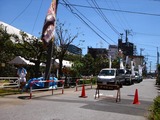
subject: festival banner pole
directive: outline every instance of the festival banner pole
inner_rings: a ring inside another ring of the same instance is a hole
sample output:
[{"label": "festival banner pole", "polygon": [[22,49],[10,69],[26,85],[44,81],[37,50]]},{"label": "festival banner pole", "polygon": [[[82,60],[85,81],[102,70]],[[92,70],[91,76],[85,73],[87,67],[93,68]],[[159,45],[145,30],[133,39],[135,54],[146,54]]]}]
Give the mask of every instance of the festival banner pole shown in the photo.
[{"label": "festival banner pole", "polygon": [[[56,23],[56,15],[58,3],[58,0],[52,0],[51,4],[48,10],[47,16],[46,16],[42,32],[42,34],[41,38],[43,42],[45,47],[47,47],[48,51],[47,49],[47,60],[46,65],[45,76],[45,80],[49,80],[50,74],[52,63],[53,46],[54,40],[54,35]],[[46,82],[45,87],[49,87],[49,83],[47,83]]]}]

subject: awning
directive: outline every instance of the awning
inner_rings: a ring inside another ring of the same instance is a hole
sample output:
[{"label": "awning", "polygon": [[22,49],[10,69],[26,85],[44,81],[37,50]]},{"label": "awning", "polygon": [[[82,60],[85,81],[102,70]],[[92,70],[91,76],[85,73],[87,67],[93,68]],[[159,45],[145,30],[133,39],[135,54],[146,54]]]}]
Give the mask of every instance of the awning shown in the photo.
[{"label": "awning", "polygon": [[20,56],[15,57],[13,60],[12,60],[9,62],[7,63],[11,64],[24,65],[35,65],[35,63],[31,62],[28,60],[27,60],[24,58]]}]

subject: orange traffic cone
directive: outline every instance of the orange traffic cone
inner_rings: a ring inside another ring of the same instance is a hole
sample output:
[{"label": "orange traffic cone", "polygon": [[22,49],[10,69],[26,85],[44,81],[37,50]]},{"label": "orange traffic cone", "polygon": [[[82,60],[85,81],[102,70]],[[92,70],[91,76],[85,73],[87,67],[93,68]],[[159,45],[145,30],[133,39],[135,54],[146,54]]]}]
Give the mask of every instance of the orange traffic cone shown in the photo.
[{"label": "orange traffic cone", "polygon": [[81,96],[78,97],[86,98],[87,96],[85,94],[85,86],[83,84],[82,89]]},{"label": "orange traffic cone", "polygon": [[139,100],[138,99],[138,90],[136,88],[134,99],[133,104],[140,104]]}]

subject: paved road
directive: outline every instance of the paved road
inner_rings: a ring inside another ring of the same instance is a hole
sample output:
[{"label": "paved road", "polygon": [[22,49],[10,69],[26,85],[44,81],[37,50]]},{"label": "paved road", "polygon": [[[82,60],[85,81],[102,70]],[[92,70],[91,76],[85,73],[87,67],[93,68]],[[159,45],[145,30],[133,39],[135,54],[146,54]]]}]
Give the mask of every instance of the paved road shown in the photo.
[{"label": "paved road", "polygon": [[[116,91],[100,90],[101,97],[98,99],[94,99],[95,89],[89,89],[88,90],[89,86],[84,88],[86,88],[85,92],[88,97],[86,98],[78,98],[81,94],[81,88],[79,88],[79,91],[75,91],[75,88],[65,89],[63,96],[60,90],[54,91],[54,96],[51,95],[51,91],[36,93],[32,94],[34,95],[33,99],[29,100],[28,98],[29,94],[10,95],[0,98],[0,119],[3,120],[107,120],[146,120],[147,113],[148,111],[148,107],[153,103],[153,99],[158,95],[158,91],[154,84],[155,84],[155,79],[145,79],[143,82],[129,86],[124,86],[121,90],[121,102],[116,103],[115,101]],[[138,90],[139,100],[140,104],[138,105],[132,104],[134,98],[136,88]]]}]

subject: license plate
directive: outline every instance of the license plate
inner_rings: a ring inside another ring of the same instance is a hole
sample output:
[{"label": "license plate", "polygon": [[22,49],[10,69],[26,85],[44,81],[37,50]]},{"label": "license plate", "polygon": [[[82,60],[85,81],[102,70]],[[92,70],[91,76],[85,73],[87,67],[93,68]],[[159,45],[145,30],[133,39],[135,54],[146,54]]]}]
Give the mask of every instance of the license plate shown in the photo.
[{"label": "license plate", "polygon": [[105,81],[103,81],[103,84],[107,84],[107,82]]}]

